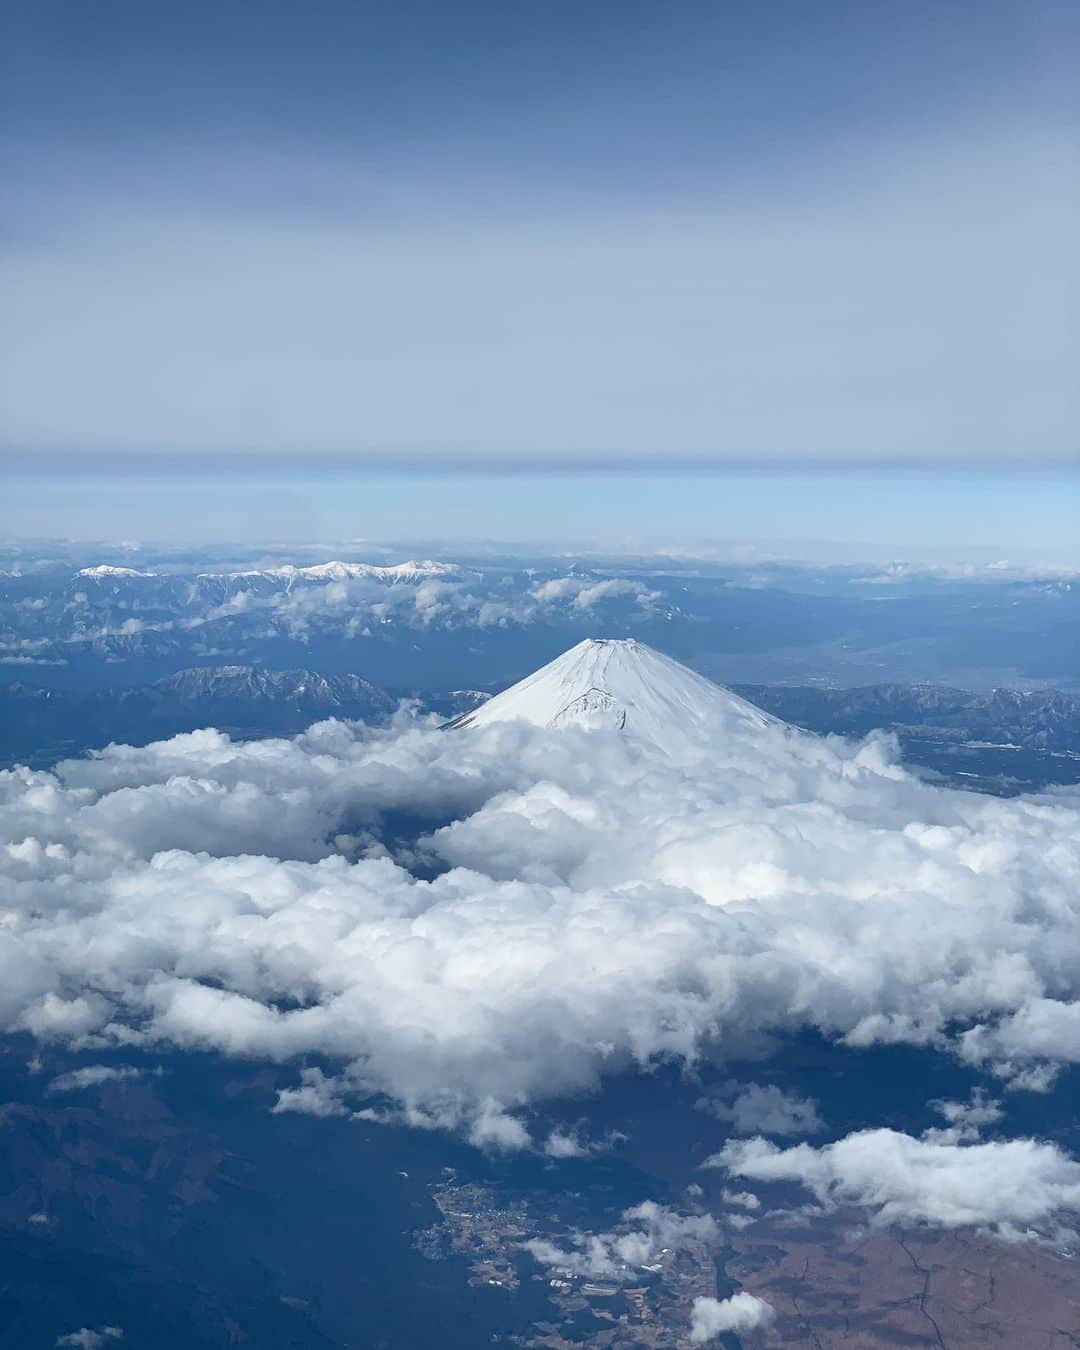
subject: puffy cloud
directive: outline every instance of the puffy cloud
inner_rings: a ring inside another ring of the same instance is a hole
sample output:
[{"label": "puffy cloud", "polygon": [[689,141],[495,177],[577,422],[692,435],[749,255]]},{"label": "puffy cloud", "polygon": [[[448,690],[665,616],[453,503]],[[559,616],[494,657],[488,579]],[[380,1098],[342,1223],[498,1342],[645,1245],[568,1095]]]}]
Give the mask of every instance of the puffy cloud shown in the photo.
[{"label": "puffy cloud", "polygon": [[719,1119],[730,1122],[734,1133],[743,1135],[758,1134],[785,1136],[816,1133],[822,1129],[823,1125],[813,1101],[790,1094],[773,1085],[764,1086],[752,1083],[739,1090],[737,1084],[728,1084],[727,1093],[736,1088],[736,1095],[725,1101],[723,1095],[706,1098],[701,1104]]},{"label": "puffy cloud", "polygon": [[[98,995],[77,995],[72,998],[60,998],[51,991],[34,1000],[14,1023],[45,1041],[68,1041],[77,1046],[92,1031],[103,1024],[108,1014],[109,1003]],[[36,968],[36,978],[50,984],[53,976],[44,974],[41,968]]]},{"label": "puffy cloud", "polygon": [[989,1098],[984,1089],[975,1088],[969,1102],[942,1100],[929,1103],[948,1121],[947,1127],[925,1131],[923,1138],[946,1142],[971,1142],[979,1138],[984,1126],[995,1124],[1002,1118],[1003,1113],[999,1102]]},{"label": "puffy cloud", "polygon": [[[1025,1001],[1019,1009],[993,1025],[976,1025],[961,1035],[961,1054],[972,1064],[987,1064],[999,1076],[1009,1080],[1009,1085],[1043,1092],[1051,1086],[1056,1070],[1053,1066],[1080,1062],[1080,1001],[1035,997]],[[1051,1061],[1050,1065],[1037,1063],[1040,1059]]]},{"label": "puffy cloud", "polygon": [[775,1311],[769,1303],[747,1292],[739,1292],[721,1301],[710,1297],[695,1297],[692,1309],[690,1340],[692,1344],[704,1344],[729,1331],[744,1336],[768,1329],[776,1319]]},{"label": "puffy cloud", "polygon": [[544,1144],[543,1150],[548,1156],[560,1159],[587,1157],[592,1150],[579,1139],[576,1133],[555,1129],[549,1135]]},{"label": "puffy cloud", "polygon": [[528,1131],[517,1118],[507,1113],[498,1102],[488,1098],[472,1120],[469,1136],[471,1142],[482,1148],[511,1152],[528,1147],[531,1142]]},{"label": "puffy cloud", "polygon": [[530,609],[529,600],[543,607],[566,602],[572,611],[591,613],[602,601],[614,598],[629,598],[641,609],[647,610],[655,606],[661,599],[660,593],[640,582],[622,578],[601,579],[574,574],[547,580],[532,587],[518,612],[524,618]]},{"label": "puffy cloud", "polygon": [[716,1222],[710,1215],[685,1215],[650,1200],[623,1211],[620,1225],[612,1231],[597,1234],[577,1232],[570,1235],[569,1245],[561,1246],[547,1239],[530,1240],[522,1245],[541,1264],[557,1267],[576,1275],[624,1282],[637,1278],[642,1267],[655,1262],[663,1253],[694,1243],[714,1244],[721,1233]]},{"label": "puffy cloud", "polygon": [[301,1084],[297,1087],[278,1091],[277,1100],[272,1110],[273,1114],[294,1113],[312,1115],[317,1117],[340,1116],[348,1114],[348,1110],[341,1098],[341,1085],[338,1080],[326,1075],[317,1066],[301,1070]]},{"label": "puffy cloud", "polygon": [[785,1149],[763,1140],[729,1141],[710,1163],[728,1168],[732,1174],[763,1182],[797,1182],[809,1190],[821,1206],[854,1206],[867,1210],[872,1224],[924,1224],[946,1228],[975,1227],[1008,1239],[1061,1236],[1064,1218],[1080,1209],[1080,1165],[1052,1144],[1023,1139],[1002,1142],[958,1143],[929,1136],[919,1139],[887,1128],[859,1131],[819,1148],[804,1143]]},{"label": "puffy cloud", "polygon": [[760,1209],[761,1205],[760,1199],[752,1192],[736,1191],[725,1188],[722,1194],[723,1201],[727,1204],[753,1211]]},{"label": "puffy cloud", "polygon": [[[382,729],[323,722],[297,738],[241,743],[209,730],[138,748],[118,746],[47,772],[0,772],[0,1017],[4,1026],[77,1043],[188,1046],[285,1061],[311,1055],[340,1066],[351,1105],[427,1124],[464,1127],[484,1147],[522,1147],[532,1139],[521,1112],[538,1099],[593,1088],[603,1075],[666,1057],[692,1064],[756,1034],[810,1027],[858,1045],[897,1040],[954,1049],[988,1064],[1033,1064],[1072,1052],[1047,1026],[1080,999],[1080,817],[1075,793],[1004,800],[932,786],[903,771],[887,738],[848,744],[765,725],[678,738],[679,753],[662,755],[613,731],[502,724],[451,733],[403,715]],[[814,1104],[752,1085],[723,1104],[737,1129],[815,1129]],[[430,822],[430,835],[395,854],[397,814]],[[286,1090],[280,1110],[322,1098],[309,1078]],[[352,841],[376,841],[358,857]]]}]

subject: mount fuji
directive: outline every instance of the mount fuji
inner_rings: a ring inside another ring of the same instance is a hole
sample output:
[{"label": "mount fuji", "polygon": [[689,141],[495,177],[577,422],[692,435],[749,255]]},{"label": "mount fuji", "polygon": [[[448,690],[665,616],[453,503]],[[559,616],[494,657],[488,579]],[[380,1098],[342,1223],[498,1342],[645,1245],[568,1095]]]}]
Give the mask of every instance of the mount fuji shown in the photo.
[{"label": "mount fuji", "polygon": [[479,707],[446,724],[446,729],[481,727],[517,719],[554,729],[574,725],[612,728],[667,750],[673,738],[784,727],[781,721],[673,659],[634,639],[587,639]]}]

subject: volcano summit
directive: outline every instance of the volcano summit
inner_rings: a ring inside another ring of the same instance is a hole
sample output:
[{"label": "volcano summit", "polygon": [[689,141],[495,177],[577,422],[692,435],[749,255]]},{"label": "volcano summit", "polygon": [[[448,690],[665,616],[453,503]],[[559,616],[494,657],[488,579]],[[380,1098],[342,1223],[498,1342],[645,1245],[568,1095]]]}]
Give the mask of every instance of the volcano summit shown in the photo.
[{"label": "volcano summit", "polygon": [[777,719],[673,659],[634,639],[587,639],[483,705],[448,724],[448,728],[476,727],[521,719],[535,725],[557,728],[572,725],[613,728],[666,749],[673,736],[783,726]]}]

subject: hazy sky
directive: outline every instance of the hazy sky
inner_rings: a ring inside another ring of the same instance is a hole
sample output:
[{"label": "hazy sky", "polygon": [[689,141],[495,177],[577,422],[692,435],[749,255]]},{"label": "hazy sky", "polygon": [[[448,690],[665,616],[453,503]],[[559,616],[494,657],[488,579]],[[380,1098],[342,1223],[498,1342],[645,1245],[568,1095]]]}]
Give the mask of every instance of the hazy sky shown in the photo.
[{"label": "hazy sky", "polygon": [[261,465],[209,474],[202,471],[143,473],[56,472],[12,474],[0,502],[0,536],[61,536],[84,540],[222,544],[230,541],[321,546],[324,557],[363,554],[365,541],[400,541],[413,552],[488,542],[581,550],[668,551],[733,558],[780,557],[826,562],[896,560],[1080,568],[1080,475],[1074,472],[830,470],[803,467],[768,473],[747,471],[613,472],[398,472],[268,471]]},{"label": "hazy sky", "polygon": [[1076,70],[1080,9],[1048,0],[821,3],[418,3],[54,3],[47,0],[9,16],[0,72],[5,225],[0,235],[2,451],[25,470],[237,457],[514,466],[763,462],[1071,463],[1077,459],[1080,302]]}]

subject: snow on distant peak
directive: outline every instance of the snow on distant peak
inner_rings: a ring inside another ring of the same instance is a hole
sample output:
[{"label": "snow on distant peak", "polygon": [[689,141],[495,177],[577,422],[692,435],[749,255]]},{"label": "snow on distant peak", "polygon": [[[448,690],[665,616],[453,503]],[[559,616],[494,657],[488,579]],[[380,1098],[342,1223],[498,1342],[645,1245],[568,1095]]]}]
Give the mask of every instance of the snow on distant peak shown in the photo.
[{"label": "snow on distant peak", "polygon": [[457,565],[428,559],[421,561],[410,560],[380,569],[387,578],[392,580],[407,581],[452,576],[461,571]]},{"label": "snow on distant peak", "polygon": [[127,567],[104,564],[84,568],[75,573],[76,577],[97,579],[112,578],[153,577],[156,573],[145,571],[141,571]]},{"label": "snow on distant peak", "polygon": [[392,583],[416,581],[453,574],[457,570],[451,565],[428,560],[420,562],[409,560],[398,564],[386,566],[373,564],[334,561],[298,568],[287,566],[273,571],[272,575],[279,575],[299,580],[322,581],[332,581],[366,579]]},{"label": "snow on distant peak", "polygon": [[387,583],[408,583],[457,575],[459,570],[456,565],[432,560],[410,560],[387,566],[365,563],[352,563],[335,560],[323,563],[300,567],[288,564],[272,568],[206,575],[234,578],[264,578],[281,581],[290,585],[296,582],[346,581],[364,579]]},{"label": "snow on distant peak", "polygon": [[485,726],[516,719],[547,727],[580,726],[613,728],[667,749],[675,737],[696,736],[703,732],[760,729],[785,725],[737,695],[635,639],[586,639],[547,665],[474,710],[448,724],[452,728]]}]

